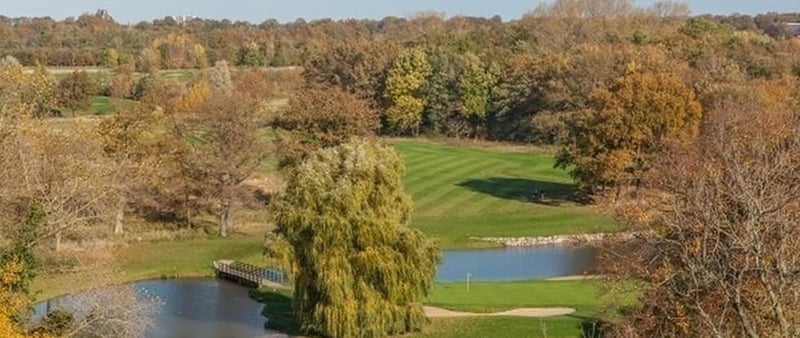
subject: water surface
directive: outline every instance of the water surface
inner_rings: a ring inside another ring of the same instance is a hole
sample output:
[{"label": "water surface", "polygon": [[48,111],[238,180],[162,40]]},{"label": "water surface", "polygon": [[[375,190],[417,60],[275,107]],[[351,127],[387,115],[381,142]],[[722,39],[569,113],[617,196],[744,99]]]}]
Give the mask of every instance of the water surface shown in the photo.
[{"label": "water surface", "polygon": [[[155,327],[147,332],[147,338],[239,338],[262,337],[285,337],[286,335],[264,328],[265,318],[261,315],[262,305],[249,297],[248,288],[225,280],[213,279],[145,280],[134,284],[137,291],[159,297],[164,304],[156,317]],[[437,280],[443,282],[464,281],[468,273],[472,281],[500,281],[534,279],[583,274],[591,270],[595,257],[594,249],[558,246],[507,248],[480,250],[456,250],[443,252],[444,260],[438,271]],[[50,301],[51,306],[60,303],[69,309],[69,295]],[[37,318],[46,311],[47,301],[36,305]]]},{"label": "water surface", "polygon": [[442,282],[463,281],[470,274],[470,280],[481,281],[503,281],[537,279],[577,275],[581,275],[590,272],[595,262],[595,252],[593,248],[562,246],[535,246],[537,247],[503,248],[479,250],[447,250],[443,251],[444,260],[438,271],[436,280]]},{"label": "water surface", "polygon": [[[178,279],[176,280],[155,280],[138,282],[134,284],[137,291],[157,296],[163,304],[155,319],[155,327],[147,332],[146,337],[151,338],[228,338],[271,337],[286,337],[286,335],[264,328],[265,320],[261,313],[263,304],[257,302],[248,296],[248,288],[225,280],[215,279]],[[69,309],[69,296],[50,301],[52,305],[59,302]],[[37,314],[43,313],[47,306],[47,301],[36,305]]]}]

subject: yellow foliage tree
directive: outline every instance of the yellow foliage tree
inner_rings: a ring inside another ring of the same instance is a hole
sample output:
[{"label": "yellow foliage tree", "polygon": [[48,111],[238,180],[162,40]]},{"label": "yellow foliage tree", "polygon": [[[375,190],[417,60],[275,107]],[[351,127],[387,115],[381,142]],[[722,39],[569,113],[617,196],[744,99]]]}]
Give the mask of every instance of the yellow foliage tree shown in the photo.
[{"label": "yellow foliage tree", "polygon": [[29,305],[27,295],[17,293],[13,291],[11,286],[19,284],[23,274],[24,265],[17,260],[9,260],[2,266],[0,266],[0,337],[9,338],[46,338],[47,336],[38,334],[30,335],[15,323],[13,319],[14,314],[24,311]]},{"label": "yellow foliage tree", "polygon": [[424,50],[417,48],[404,50],[395,60],[390,69],[386,80],[384,96],[388,103],[386,118],[392,128],[399,133],[411,132],[415,134],[418,132],[426,102],[422,90],[425,86],[432,71]]}]

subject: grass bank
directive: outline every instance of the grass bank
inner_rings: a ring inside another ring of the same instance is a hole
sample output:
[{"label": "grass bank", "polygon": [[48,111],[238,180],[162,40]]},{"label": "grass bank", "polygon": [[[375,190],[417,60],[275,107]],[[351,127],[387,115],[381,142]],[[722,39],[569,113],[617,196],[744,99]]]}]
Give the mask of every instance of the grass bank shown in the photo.
[{"label": "grass bank", "polygon": [[263,236],[251,235],[240,235],[227,238],[198,238],[137,243],[131,242],[111,249],[112,264],[102,265],[96,268],[110,271],[99,271],[92,267],[79,267],[79,271],[45,274],[35,279],[31,289],[36,291],[36,299],[42,300],[107,284],[115,284],[150,279],[196,277],[213,276],[212,261],[220,259],[231,259],[258,264],[263,263]]},{"label": "grass bank", "polygon": [[[609,218],[599,216],[591,207],[573,201],[576,192],[573,181],[565,171],[554,168],[555,160],[552,154],[521,152],[515,149],[457,146],[422,140],[394,140],[394,146],[405,159],[406,169],[404,185],[413,198],[415,207],[411,225],[440,240],[443,248],[468,248],[495,245],[490,243],[472,241],[469,237],[514,237],[558,235],[609,231],[614,229],[614,222]],[[545,191],[545,201],[535,203],[529,198],[534,190]]]}]

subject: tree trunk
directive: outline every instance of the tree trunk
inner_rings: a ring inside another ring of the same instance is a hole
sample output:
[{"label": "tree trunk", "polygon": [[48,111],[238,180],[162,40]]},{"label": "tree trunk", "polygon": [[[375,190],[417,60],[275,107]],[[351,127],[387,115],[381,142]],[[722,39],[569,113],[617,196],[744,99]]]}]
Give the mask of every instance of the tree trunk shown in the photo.
[{"label": "tree trunk", "polygon": [[126,204],[126,197],[119,197],[118,203],[115,216],[114,229],[114,235],[122,235],[124,232],[124,222],[123,222]]},{"label": "tree trunk", "polygon": [[224,201],[220,215],[220,234],[222,237],[226,237],[231,225],[231,207],[229,201]]}]

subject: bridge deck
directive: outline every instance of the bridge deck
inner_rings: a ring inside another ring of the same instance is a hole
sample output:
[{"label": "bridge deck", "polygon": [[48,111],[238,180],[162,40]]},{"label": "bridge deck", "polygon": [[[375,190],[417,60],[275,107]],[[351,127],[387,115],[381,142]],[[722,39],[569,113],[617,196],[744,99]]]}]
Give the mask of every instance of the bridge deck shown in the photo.
[{"label": "bridge deck", "polygon": [[274,269],[258,267],[250,264],[228,260],[219,260],[213,262],[213,266],[218,276],[235,280],[242,283],[257,286],[285,287],[286,281],[285,276],[281,272]]}]

